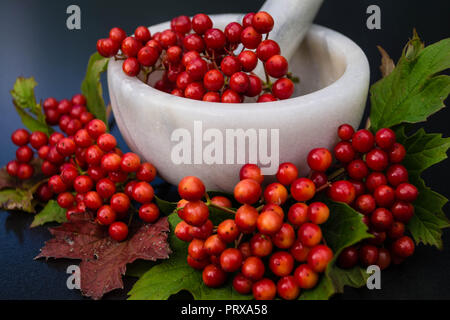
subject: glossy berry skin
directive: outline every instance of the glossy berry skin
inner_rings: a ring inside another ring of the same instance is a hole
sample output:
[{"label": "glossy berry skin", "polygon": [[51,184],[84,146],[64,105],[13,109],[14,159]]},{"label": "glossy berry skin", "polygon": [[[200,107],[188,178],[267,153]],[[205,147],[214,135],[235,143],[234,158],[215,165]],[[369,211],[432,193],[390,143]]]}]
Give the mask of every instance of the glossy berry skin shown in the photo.
[{"label": "glossy berry skin", "polygon": [[222,59],[221,63],[220,68],[225,75],[227,76],[231,76],[235,73],[241,71],[241,64],[238,58],[233,56],[227,56]]},{"label": "glossy berry skin", "polygon": [[107,178],[102,178],[104,179],[99,180],[96,185],[96,190],[97,192],[102,198],[107,199],[111,197],[116,191],[116,189],[115,185],[111,180]]},{"label": "glossy berry skin", "polygon": [[146,182],[141,181],[141,182],[136,183],[133,188],[132,195],[133,199],[138,202],[143,204],[146,203],[150,203],[152,200],[154,196],[154,191],[152,186]]},{"label": "glossy berry skin", "polygon": [[241,34],[241,41],[245,48],[250,49],[256,49],[261,41],[262,39],[262,35],[256,31],[253,27],[254,26],[247,26],[249,27],[245,27]]},{"label": "glossy berry skin", "polygon": [[19,162],[15,160],[13,160],[7,163],[6,169],[9,175],[14,177],[18,175],[17,174],[19,166]]},{"label": "glossy berry skin", "polygon": [[349,204],[351,204],[354,200],[356,196],[356,193],[355,188],[352,183],[344,180],[340,180],[342,181],[337,181],[332,184],[328,191],[328,194],[331,199],[335,201],[342,202]]},{"label": "glossy berry skin", "polygon": [[379,251],[378,259],[376,263],[380,268],[380,270],[385,270],[391,263],[391,255],[389,251],[385,248],[380,248]]},{"label": "glossy berry skin", "polygon": [[280,78],[286,75],[288,70],[288,63],[286,59],[283,56],[279,55],[275,55],[271,57],[265,62],[265,67],[268,74],[272,77],[276,78]]},{"label": "glossy berry skin", "polygon": [[47,145],[48,141],[47,135],[45,133],[38,131],[34,131],[30,136],[29,141],[32,147],[36,150],[45,145]]},{"label": "glossy berry skin", "polygon": [[18,162],[23,163],[29,163],[32,159],[34,154],[31,148],[27,146],[20,146],[16,151],[16,158]]},{"label": "glossy berry skin", "polygon": [[261,280],[254,283],[252,287],[253,297],[254,295],[255,300],[271,300],[275,298],[276,294],[276,286],[272,280],[266,278]]},{"label": "glossy berry skin", "polygon": [[185,99],[186,98],[196,100],[202,100],[203,97],[205,93],[205,90],[202,83],[200,82],[195,82],[188,84],[184,92]]},{"label": "glossy berry skin", "polygon": [[221,253],[220,258],[220,265],[222,269],[226,272],[233,272],[237,271],[241,268],[242,262],[242,256],[241,252],[237,249],[233,248],[228,248]]},{"label": "glossy berry skin", "polygon": [[137,180],[138,179],[147,182],[151,182],[155,179],[157,172],[155,167],[151,164],[147,162],[146,163],[142,163],[139,167],[136,173]]},{"label": "glossy berry skin", "polygon": [[258,217],[259,215],[256,209],[249,205],[245,204],[239,208],[236,213],[235,218],[235,222],[241,232],[248,234],[253,232],[256,229]]},{"label": "glossy berry skin", "polygon": [[277,283],[277,292],[280,297],[285,300],[293,300],[297,298],[299,296],[300,292],[300,288],[297,283],[294,276],[285,276],[280,279]]},{"label": "glossy berry skin", "polygon": [[230,243],[237,239],[239,235],[239,230],[237,225],[233,219],[229,219],[222,221],[219,225],[217,231],[217,233],[221,239],[227,243]]},{"label": "glossy berry skin", "polygon": [[293,257],[297,262],[306,262],[310,248],[304,245],[300,240],[296,240],[292,246],[289,250],[289,251]]},{"label": "glossy berry skin", "polygon": [[371,224],[375,230],[380,231],[386,231],[390,229],[392,225],[393,221],[393,217],[392,213],[388,210],[384,208],[377,208],[371,215],[370,220]]},{"label": "glossy berry skin", "polygon": [[85,203],[86,207],[92,210],[96,210],[100,208],[103,204],[103,200],[100,196],[96,191],[88,191],[84,196],[83,202]]},{"label": "glossy berry skin", "polygon": [[309,247],[313,247],[319,244],[322,239],[322,232],[319,226],[315,224],[311,223],[303,223],[298,230],[298,237],[303,244]]},{"label": "glossy berry skin", "polygon": [[73,206],[75,199],[75,197],[69,192],[65,192],[60,194],[59,194],[57,198],[58,205],[62,208],[68,209],[69,208]]},{"label": "glossy berry skin", "polygon": [[133,57],[129,57],[131,58],[127,58],[123,63],[122,68],[124,73],[130,77],[134,77],[138,75],[140,71],[140,65],[138,59],[137,59]]},{"label": "glossy berry skin", "polygon": [[396,136],[393,130],[392,130],[388,128],[382,128],[376,132],[375,139],[376,144],[381,148],[387,150],[391,148],[395,142],[396,140]]},{"label": "glossy berry skin", "polygon": [[207,251],[206,250],[204,246],[204,241],[202,240],[197,239],[193,239],[190,243],[188,247],[188,254],[193,258],[199,260],[201,260],[207,257],[208,257]]},{"label": "glossy berry skin", "polygon": [[239,62],[241,66],[243,71],[248,72],[250,72],[254,70],[257,65],[258,61],[258,58],[256,54],[252,51],[248,50],[243,50],[238,56],[238,62]]},{"label": "glossy berry skin", "polygon": [[251,250],[249,242],[242,242],[238,247],[238,248],[242,254],[244,260],[251,256]]},{"label": "glossy berry skin", "polygon": [[186,33],[190,32],[191,28],[191,21],[189,17],[187,16],[182,15],[177,17],[176,17],[171,20],[171,29],[182,34],[186,34]]},{"label": "glossy berry skin", "polygon": [[348,269],[353,267],[358,263],[359,257],[358,249],[354,247],[346,247],[341,253],[338,258],[337,263],[340,268]]},{"label": "glossy berry skin", "polygon": [[268,33],[272,30],[274,25],[274,21],[271,15],[268,13],[264,11],[260,11],[255,14],[252,19],[252,26],[260,33],[264,34]]},{"label": "glossy berry skin", "polygon": [[113,223],[116,219],[116,214],[114,210],[109,206],[108,205],[104,205],[97,210],[97,220],[100,224],[105,225],[109,225]]},{"label": "glossy berry skin", "polygon": [[210,260],[208,257],[201,259],[196,259],[188,255],[187,257],[187,261],[188,265],[194,269],[199,270],[203,270],[206,266],[210,264]]},{"label": "glossy berry skin", "polygon": [[288,214],[288,221],[293,225],[298,227],[300,226],[307,221],[308,221],[308,207],[309,206],[304,203],[301,202],[293,204],[289,209]]},{"label": "glossy berry skin", "polygon": [[199,81],[203,79],[203,77],[207,71],[208,67],[206,61],[200,58],[198,58],[193,60],[186,65],[186,71],[189,75],[192,80],[195,81]]},{"label": "glossy berry skin", "polygon": [[383,173],[379,172],[373,172],[367,177],[366,182],[366,187],[369,192],[373,193],[378,187],[383,185],[387,185],[388,182],[386,177]]},{"label": "glossy berry skin", "polygon": [[205,193],[205,187],[202,181],[198,178],[194,176],[187,176],[180,181],[178,185],[178,192],[182,199],[190,201],[194,201],[201,200]]},{"label": "glossy berry skin", "polygon": [[205,223],[200,226],[190,226],[188,231],[189,231],[190,236],[197,239],[205,240],[212,234],[214,226],[210,219],[205,222]]},{"label": "glossy berry skin", "polygon": [[332,156],[330,152],[330,151],[325,148],[315,148],[310,151],[307,157],[307,162],[310,168],[315,171],[324,172],[329,168],[332,162]]},{"label": "glossy berry skin", "polygon": [[177,238],[183,241],[188,242],[192,241],[193,239],[193,237],[191,236],[189,231],[191,227],[184,221],[180,221],[175,228],[174,232]]},{"label": "glossy berry skin", "polygon": [[110,172],[117,171],[120,169],[121,163],[121,158],[118,154],[114,153],[107,153],[102,156],[100,164],[101,164],[101,168],[106,172]]},{"label": "glossy berry skin", "polygon": [[286,186],[290,185],[291,183],[297,179],[298,175],[298,171],[297,167],[293,164],[289,162],[288,162],[280,164],[280,165],[276,175],[277,180],[282,184]]},{"label": "glossy berry skin", "polygon": [[248,76],[249,82],[249,86],[245,93],[245,96],[251,97],[255,97],[259,95],[261,93],[262,89],[262,82],[260,78],[257,76],[252,74]]},{"label": "glossy berry skin", "polygon": [[377,247],[372,245],[364,245],[360,248],[359,253],[359,259],[362,265],[366,267],[370,265],[375,265],[378,259],[379,252]]},{"label": "glossy berry skin", "polygon": [[355,131],[354,130],[352,126],[348,124],[343,124],[339,126],[338,131],[338,135],[340,139],[344,141],[350,141]]},{"label": "glossy berry skin", "polygon": [[249,86],[249,79],[246,73],[242,72],[236,72],[231,76],[229,84],[230,88],[234,91],[241,94],[245,93],[248,90]]},{"label": "glossy berry skin", "polygon": [[275,253],[270,257],[269,262],[269,267],[272,272],[277,276],[282,277],[289,275],[292,271],[294,267],[294,260],[291,254],[287,252],[283,251],[280,251]]},{"label": "glossy berry skin", "polygon": [[268,39],[263,41],[258,45],[256,52],[257,56],[260,60],[264,62],[266,61],[273,56],[276,55],[280,54],[281,51],[279,45],[275,41]]},{"label": "glossy berry skin", "polygon": [[212,28],[213,24],[212,20],[205,14],[199,13],[201,14],[196,14],[192,19],[192,28],[197,34],[201,35],[205,33],[208,29]]},{"label": "glossy berry skin", "polygon": [[264,194],[264,198],[266,203],[268,204],[272,203],[273,204],[281,205],[285,203],[287,199],[288,195],[288,191],[287,190],[282,184],[278,183],[273,183],[269,185],[265,188]]},{"label": "glossy berry skin", "polygon": [[380,149],[374,149],[367,153],[366,157],[366,161],[367,165],[371,170],[376,171],[384,171],[387,167],[389,163],[389,159],[387,153]]},{"label": "glossy berry skin", "polygon": [[366,129],[361,129],[354,134],[352,140],[352,147],[357,151],[363,153],[365,153],[369,151],[373,148],[375,139],[372,133]]},{"label": "glossy berry skin", "polygon": [[319,273],[324,272],[329,263],[332,259],[333,257],[333,253],[331,249],[327,246],[325,245],[318,245],[314,247],[309,251],[307,259],[308,263],[312,270]]},{"label": "glossy berry skin", "polygon": [[400,183],[402,184],[398,185],[395,191],[395,195],[396,199],[401,201],[412,202],[417,199],[418,195],[418,189],[413,185],[409,183]]},{"label": "glossy berry skin", "polygon": [[248,257],[243,263],[241,269],[242,274],[249,279],[253,281],[257,281],[261,279],[263,276],[265,271],[265,267],[261,259],[257,257]]},{"label": "glossy berry skin", "polygon": [[211,199],[211,203],[217,206],[218,206],[226,208],[232,208],[232,204],[230,200],[226,197],[222,196],[216,196],[212,198]]},{"label": "glossy berry skin", "polygon": [[121,43],[126,37],[126,33],[123,29],[116,27],[115,27],[111,29],[109,33],[109,38],[118,43]]},{"label": "glossy berry skin", "polygon": [[357,211],[361,213],[366,215],[369,214],[375,210],[376,206],[375,198],[371,195],[369,194],[365,194],[363,195],[362,195],[357,198],[355,203]]},{"label": "glossy berry skin", "polygon": [[400,201],[396,201],[391,208],[391,211],[396,221],[399,221],[407,224],[414,214],[414,208],[412,204],[408,202]]},{"label": "glossy berry skin", "polygon": [[315,193],[315,186],[313,182],[309,179],[305,178],[299,178],[292,182],[290,189],[291,193],[291,194],[295,200],[300,202],[307,201],[314,197]]},{"label": "glossy berry skin", "polygon": [[311,179],[315,185],[316,187],[316,189],[321,187],[325,185],[328,181],[328,178],[326,174],[322,172],[318,172],[314,171],[311,175]]},{"label": "glossy berry skin", "polygon": [[73,186],[76,192],[81,193],[85,193],[89,191],[93,188],[93,180],[88,176],[82,175],[77,177],[76,177],[74,181]]},{"label": "glossy berry skin", "polygon": [[121,160],[121,162],[120,169],[125,172],[129,173],[130,172],[135,172],[139,169],[140,165],[140,157],[133,153],[127,153],[125,154],[124,154]]},{"label": "glossy berry skin", "polygon": [[395,241],[392,245],[392,250],[394,254],[400,257],[405,258],[409,257],[410,256],[414,253],[415,247],[413,240],[411,238],[407,236],[403,236]]},{"label": "glossy berry skin", "polygon": [[223,86],[224,82],[224,78],[221,72],[215,69],[208,71],[205,75],[203,79],[203,83],[205,88],[210,91],[219,91]]},{"label": "glossy berry skin", "polygon": [[130,200],[128,196],[126,194],[122,193],[116,193],[111,197],[110,201],[110,205],[113,210],[119,214],[123,214],[127,213],[130,207]]},{"label": "glossy berry skin", "polygon": [[203,96],[202,101],[218,103],[222,102],[221,101],[221,97],[219,93],[218,92],[214,92],[210,91],[211,92],[208,92]]},{"label": "glossy berry skin", "polygon": [[389,157],[389,161],[392,163],[398,163],[402,162],[406,154],[406,150],[405,150],[404,146],[399,143],[394,143],[393,145],[388,152]]},{"label": "glossy berry skin", "polygon": [[388,181],[391,186],[395,187],[402,183],[408,182],[408,173],[407,169],[403,166],[399,164],[392,164],[388,169],[386,173],[386,176]]},{"label": "glossy berry skin", "polygon": [[238,93],[235,91],[231,89],[227,89],[222,95],[221,100],[222,103],[242,103],[242,96]]},{"label": "glossy berry skin", "polygon": [[387,233],[390,239],[397,239],[403,236],[405,231],[405,224],[399,221],[394,221],[391,226]]},{"label": "glossy berry skin", "polygon": [[305,289],[310,289],[315,287],[318,281],[319,277],[317,273],[313,271],[309,265],[307,264],[302,264],[296,268],[294,272],[294,276],[296,281],[300,288]]},{"label": "glossy berry skin", "polygon": [[29,179],[33,176],[34,172],[34,170],[32,166],[30,164],[26,163],[21,163],[18,168],[17,173],[17,178],[19,178],[21,180],[25,180]]},{"label": "glossy berry skin", "polygon": [[357,159],[352,161],[348,164],[346,168],[347,172],[350,177],[351,178],[357,180],[362,180],[367,176],[369,172],[368,168],[366,164],[363,160]]},{"label": "glossy berry skin", "polygon": [[137,61],[138,61],[140,65],[147,67],[154,66],[157,61],[160,55],[157,49],[153,47],[149,46],[144,46],[146,47],[141,48],[138,53],[137,56]]},{"label": "glossy berry skin", "polygon": [[330,212],[328,207],[325,203],[321,202],[314,202],[309,205],[307,210],[308,218],[312,223],[317,224],[322,224],[326,222],[328,220]]},{"label": "glossy berry skin", "polygon": [[235,22],[231,22],[225,27],[224,32],[225,35],[228,43],[235,44],[239,43],[240,41],[240,37],[243,30],[243,28],[239,23]]},{"label": "glossy berry skin", "polygon": [[273,95],[269,93],[264,93],[266,94],[263,94],[258,98],[257,103],[270,102],[277,101],[277,99]]},{"label": "glossy berry skin", "polygon": [[346,141],[342,141],[337,144],[334,149],[334,155],[337,160],[343,163],[347,163],[351,161],[355,158],[355,151],[353,148],[352,144]]},{"label": "glossy berry skin", "polygon": [[257,233],[251,238],[250,243],[251,254],[258,257],[265,257],[271,254],[273,249],[273,244],[271,239],[269,236],[259,233]]},{"label": "glossy berry skin", "polygon": [[390,186],[384,185],[380,185],[382,186],[377,187],[374,192],[373,194],[376,202],[379,207],[381,207],[388,208],[392,206],[395,200],[396,196],[394,189],[393,190]]},{"label": "glossy berry skin", "polygon": [[234,189],[234,196],[236,200],[240,203],[244,204],[248,204],[250,205],[256,203],[259,199],[261,195],[262,191],[260,184],[254,180],[250,179],[244,179],[237,183]]},{"label": "glossy berry skin", "polygon": [[198,201],[191,201],[184,207],[183,212],[184,216],[184,220],[191,225],[196,226],[200,226],[205,223],[208,219],[209,215],[209,210],[205,203],[201,201],[197,200]]},{"label": "glossy berry skin", "polygon": [[108,231],[110,237],[114,240],[118,241],[118,242],[122,241],[126,239],[128,235],[128,227],[125,223],[118,221],[120,222],[114,222],[109,226]]},{"label": "glossy berry skin", "polygon": [[281,216],[274,211],[263,211],[259,216],[257,220],[257,227],[259,231],[263,234],[270,235],[272,235],[276,233],[281,229],[283,222],[283,220]]},{"label": "glossy berry skin", "polygon": [[106,39],[99,39],[97,42],[97,49],[98,53],[104,57],[110,57],[114,56],[117,52],[119,48],[119,47],[118,43],[109,38],[104,38]]},{"label": "glossy berry skin", "polygon": [[206,31],[204,35],[204,40],[207,48],[212,49],[218,49],[223,48],[226,42],[226,37],[224,33],[219,29],[212,28],[207,30]]},{"label": "glossy berry skin", "polygon": [[253,18],[255,14],[256,13],[250,12],[252,13],[248,13],[243,17],[242,24],[244,28],[250,26],[252,26],[253,22]]},{"label": "glossy berry skin", "polygon": [[240,175],[240,180],[249,179],[255,180],[256,182],[260,184],[263,182],[264,178],[262,174],[261,173],[261,169],[255,164],[245,164],[240,170],[239,177]]},{"label": "glossy berry skin", "polygon": [[287,99],[291,97],[293,95],[294,91],[294,85],[292,81],[290,79],[286,78],[279,78],[273,85],[272,90],[272,94],[277,98],[281,100]]},{"label": "glossy berry skin", "polygon": [[252,290],[252,285],[253,285],[252,281],[240,273],[234,277],[232,284],[233,284],[233,288],[239,293],[244,295],[245,294],[249,294]]},{"label": "glossy berry skin", "polygon": [[213,234],[206,239],[204,243],[204,247],[208,254],[208,255],[213,256],[219,256],[226,248],[226,243],[220,239],[220,238],[217,234]]},{"label": "glossy berry skin", "polygon": [[291,225],[287,223],[283,223],[283,224],[279,231],[273,235],[272,236],[272,240],[274,244],[277,248],[283,249],[287,249],[291,247],[293,244],[295,240],[296,236],[294,229]]}]

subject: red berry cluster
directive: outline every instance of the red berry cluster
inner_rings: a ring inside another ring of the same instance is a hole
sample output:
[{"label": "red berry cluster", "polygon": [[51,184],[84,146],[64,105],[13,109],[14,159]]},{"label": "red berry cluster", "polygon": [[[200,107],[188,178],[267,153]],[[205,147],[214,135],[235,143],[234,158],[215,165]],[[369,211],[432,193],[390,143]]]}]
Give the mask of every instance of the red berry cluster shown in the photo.
[{"label": "red berry cluster", "polygon": [[139,215],[142,220],[149,223],[155,222],[159,216],[159,208],[152,202],[154,191],[150,183],[156,176],[156,168],[151,163],[142,163],[137,155],[131,152],[125,154],[118,148],[115,137],[107,132],[106,124],[87,111],[85,96],[77,95],[70,100],[63,100],[59,102],[53,98],[46,99],[43,106],[48,124],[58,124],[62,132],[54,132],[48,138],[45,133],[37,131],[30,134],[22,128],[13,133],[12,140],[19,148],[16,153],[17,159],[8,163],[7,172],[12,176],[28,180],[33,174],[33,168],[29,163],[33,158],[33,152],[28,143],[35,149],[42,160],[41,172],[50,179],[37,188],[37,199],[46,203],[56,195],[59,206],[67,210],[66,215],[69,221],[73,213],[96,212],[96,222],[109,227],[109,234],[114,240],[121,241],[128,236],[128,225],[121,221],[127,219],[129,214],[132,214],[131,201],[135,201],[140,204]]},{"label": "red berry cluster", "polygon": [[[213,27],[213,22],[207,14],[197,14],[191,19],[186,16],[180,16],[171,20],[171,28],[152,35],[146,27],[141,26],[136,29],[133,36],[127,36],[124,30],[116,27],[110,30],[109,38],[97,40],[97,50],[102,56],[123,59],[123,72],[132,77],[137,76],[147,84],[151,73],[158,70],[164,70],[162,78],[153,85],[157,89],[181,97],[212,102],[235,103],[242,103],[245,97],[258,97],[257,102],[265,102],[290,98],[294,91],[294,84],[288,77],[288,62],[280,53],[280,46],[274,41],[267,38],[275,22],[269,13],[261,11],[257,13],[249,13],[243,18],[242,25],[237,22],[230,22],[223,31]],[[258,64],[258,59],[263,63],[266,74],[266,84],[252,72]],[[234,53],[240,44],[244,48],[238,54]],[[277,79],[273,84],[270,77]]]},{"label": "red berry cluster", "polygon": [[352,267],[359,262],[364,266],[377,265],[382,269],[387,268],[391,262],[399,263],[413,254],[415,247],[413,240],[405,234],[405,226],[414,215],[414,207],[411,203],[418,197],[418,191],[416,187],[408,182],[408,170],[401,164],[406,154],[404,146],[397,142],[395,133],[390,128],[382,128],[373,135],[369,130],[363,129],[356,132],[350,125],[344,124],[339,127],[338,135],[341,140],[334,148],[334,154],[339,164],[343,166],[350,181],[339,181],[332,184],[329,190],[329,195],[333,200],[345,202],[353,206],[359,212],[364,215],[362,220],[369,226],[369,232],[375,236],[358,246],[345,249],[339,257],[339,265],[346,268]]},{"label": "red berry cluster", "polygon": [[[178,204],[178,214],[183,221],[176,226],[175,233],[178,238],[189,243],[187,261],[190,266],[203,271],[203,282],[210,287],[217,287],[225,283],[228,273],[234,273],[233,286],[236,291],[242,294],[253,293],[254,299],[273,299],[277,295],[282,298],[291,300],[297,298],[301,290],[316,287],[320,273],[324,272],[333,255],[332,250],[323,243],[322,231],[319,225],[327,221],[330,213],[328,207],[323,202],[312,202],[308,206],[305,202],[313,198],[316,193],[314,183],[308,178],[298,178],[298,170],[292,163],[283,163],[277,173],[278,182],[270,184],[263,190],[262,185],[263,179],[260,168],[253,164],[244,165],[240,172],[240,181],[234,188],[234,199],[242,205],[234,212],[231,208],[231,201],[224,197],[215,197],[205,203],[201,200],[205,195],[205,187],[197,177],[186,177],[178,184],[178,190],[182,199]],[[232,217],[215,226],[209,218],[209,205],[224,209],[231,213]],[[298,202],[288,205],[289,185],[292,197]]]}]

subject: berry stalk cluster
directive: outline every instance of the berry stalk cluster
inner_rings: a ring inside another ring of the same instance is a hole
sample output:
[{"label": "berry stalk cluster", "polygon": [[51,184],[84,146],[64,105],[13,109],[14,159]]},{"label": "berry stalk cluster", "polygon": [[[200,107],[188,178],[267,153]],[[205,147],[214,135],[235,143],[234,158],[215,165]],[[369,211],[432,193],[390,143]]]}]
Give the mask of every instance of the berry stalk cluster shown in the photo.
[{"label": "berry stalk cluster", "polygon": [[[159,216],[159,209],[153,202],[154,191],[150,183],[156,176],[156,168],[150,163],[141,163],[139,156],[133,153],[123,153],[117,146],[117,142],[114,136],[108,133],[106,124],[87,111],[85,97],[79,93],[70,100],[66,99],[59,101],[53,98],[46,99],[42,104],[48,125],[57,125],[62,132],[54,132],[48,137],[45,133],[38,131],[30,133],[24,129],[18,129],[11,136],[13,143],[17,145],[16,159],[9,162],[6,167],[8,174],[22,180],[27,180],[33,176],[34,170],[30,163],[34,156],[33,148],[42,161],[41,172],[49,178],[37,188],[36,195],[41,202],[47,202],[56,197],[58,205],[66,210],[66,217],[70,221],[75,213],[95,213],[97,223],[107,226],[111,238],[118,241],[126,239],[128,235],[128,227],[136,210],[143,221],[149,223],[155,222]],[[135,209],[133,202],[140,205],[140,209]]]},{"label": "berry stalk cluster", "polygon": [[[243,103],[245,97],[257,97],[257,102],[266,102],[290,98],[294,91],[294,85],[288,72],[288,62],[281,54],[280,46],[268,37],[274,25],[272,15],[262,11],[257,13],[249,13],[243,19],[242,23],[230,22],[223,31],[213,27],[213,22],[207,14],[197,14],[191,19],[185,15],[171,19],[171,28],[152,35],[146,27],[140,26],[136,29],[133,36],[127,36],[124,30],[116,27],[110,30],[109,37],[97,41],[97,50],[103,56],[123,60],[123,72],[131,77],[137,77],[149,85],[149,75],[156,71],[162,71],[162,77],[152,85],[157,89],[178,96],[196,100],[227,103]],[[265,82],[252,72],[256,67],[259,60],[263,63],[266,77]],[[271,79],[276,79],[273,84]]]}]

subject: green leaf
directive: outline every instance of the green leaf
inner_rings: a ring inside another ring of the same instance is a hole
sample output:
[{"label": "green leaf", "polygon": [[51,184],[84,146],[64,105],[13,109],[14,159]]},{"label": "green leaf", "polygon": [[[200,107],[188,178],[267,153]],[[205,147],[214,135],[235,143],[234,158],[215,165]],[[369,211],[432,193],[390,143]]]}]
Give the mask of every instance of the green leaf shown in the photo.
[{"label": "green leaf", "polygon": [[349,270],[339,268],[336,264],[337,258],[342,250],[363,240],[372,237],[367,231],[367,227],[362,221],[362,215],[347,205],[342,203],[327,201],[330,211],[330,218],[322,227],[324,237],[328,246],[334,251],[334,257],[321,279],[319,283],[315,288],[305,291],[301,294],[300,299],[305,300],[325,300],[337,293],[342,293],[345,285],[357,288],[365,285],[369,275],[361,267],[355,267]]},{"label": "green leaf", "polygon": [[106,114],[106,110],[105,103],[103,97],[103,93],[102,86],[100,80],[101,74],[106,71],[109,59],[102,57],[99,53],[95,53],[90,57],[85,76],[81,86],[81,91],[85,96],[87,100],[87,107],[90,112],[97,118],[107,123]]},{"label": "green leaf", "polygon": [[6,189],[1,191],[0,192],[0,209],[5,210],[14,210],[23,211],[29,213],[34,213],[35,211],[33,203],[33,193],[28,190],[14,189]]},{"label": "green leaf", "polygon": [[442,250],[442,229],[450,226],[450,222],[444,214],[443,209],[448,200],[443,196],[433,191],[428,187],[420,176],[423,171],[433,165],[442,161],[447,158],[447,152],[450,147],[450,138],[442,138],[442,134],[428,134],[422,129],[420,129],[410,136],[405,135],[405,127],[401,127],[396,130],[397,141],[404,145],[406,150],[406,155],[403,161],[403,165],[408,169],[410,182],[418,188],[419,192],[418,199],[414,202],[415,212],[414,216],[409,222],[407,226],[417,244],[421,243],[435,246]]},{"label": "green leaf", "polygon": [[172,213],[173,213],[176,208],[177,204],[177,202],[171,202],[164,200],[160,198],[155,195],[154,199],[156,204],[160,210],[160,212],[164,214],[164,215],[168,215]]},{"label": "green leaf", "polygon": [[55,200],[50,200],[42,210],[42,211],[35,216],[30,228],[32,228],[43,225],[49,222],[54,222],[61,223],[66,222],[66,210],[60,207]]},{"label": "green leaf", "polygon": [[[182,290],[187,290],[192,294],[195,299],[210,300],[237,299],[251,299],[250,295],[241,295],[233,290],[230,281],[223,287],[216,289],[209,288],[204,285],[202,279],[202,274],[188,265],[186,261],[187,251],[188,244],[177,239],[173,232],[169,234],[170,245],[173,252],[169,259],[155,266],[145,273],[135,284],[129,294],[131,300],[151,300],[166,299]],[[176,213],[169,215],[169,222],[172,230],[180,220]]]},{"label": "green leaf", "polygon": [[48,135],[53,132],[53,129],[47,125],[45,118],[40,105],[36,103],[34,89],[37,85],[37,82],[32,77],[28,78],[18,77],[11,92],[10,92],[13,98],[13,104],[23,123],[27,128],[33,132],[36,131],[42,131]]},{"label": "green leaf", "polygon": [[390,74],[373,85],[370,90],[371,96],[371,112],[370,117],[372,129],[375,131],[383,127],[391,127],[403,123],[415,123],[423,121],[429,116],[444,107],[444,101],[450,92],[450,77],[446,75],[436,75],[450,67],[450,38],[445,39],[424,48],[416,33],[405,48],[395,68]]}]

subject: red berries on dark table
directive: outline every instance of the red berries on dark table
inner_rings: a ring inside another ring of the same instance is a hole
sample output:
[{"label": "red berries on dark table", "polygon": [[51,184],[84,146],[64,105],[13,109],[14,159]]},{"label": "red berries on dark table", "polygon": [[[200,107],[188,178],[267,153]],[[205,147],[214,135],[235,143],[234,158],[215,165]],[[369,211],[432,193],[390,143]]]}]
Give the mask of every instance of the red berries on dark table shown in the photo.
[{"label": "red berries on dark table", "polygon": [[[288,99],[294,94],[294,83],[288,69],[288,62],[282,55],[279,45],[268,37],[276,22],[268,12],[248,13],[243,19],[242,24],[238,22],[231,22],[222,30],[214,27],[214,23],[208,15],[201,13],[195,15],[192,19],[184,15],[172,18],[169,29],[153,34],[144,26],[138,26],[132,36],[127,36],[124,30],[117,27],[111,28],[108,38],[97,40],[97,50],[100,55],[122,61],[123,72],[129,77],[138,77],[141,81],[148,83],[149,75],[156,70],[163,70],[162,76],[153,86],[157,89],[176,96],[211,102],[232,103],[241,103],[245,101],[245,97],[256,98],[252,101],[264,102]],[[253,73],[259,61],[265,66],[266,79],[264,81]],[[58,119],[52,108],[48,108],[48,121],[54,124]],[[239,46],[243,46],[243,50],[237,50]],[[51,106],[51,101],[46,105]]]}]

